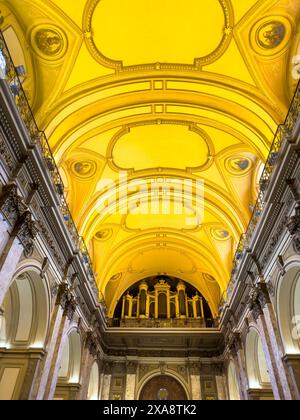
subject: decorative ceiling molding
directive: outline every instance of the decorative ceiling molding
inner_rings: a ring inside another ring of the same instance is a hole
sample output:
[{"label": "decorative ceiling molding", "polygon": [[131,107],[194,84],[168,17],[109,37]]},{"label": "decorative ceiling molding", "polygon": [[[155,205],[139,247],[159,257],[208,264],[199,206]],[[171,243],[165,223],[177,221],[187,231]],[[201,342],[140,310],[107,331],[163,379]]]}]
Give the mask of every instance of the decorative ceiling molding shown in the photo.
[{"label": "decorative ceiling molding", "polygon": [[234,23],[234,14],[231,0],[217,0],[221,6],[224,16],[223,34],[221,34],[221,40],[217,48],[209,54],[203,57],[194,57],[194,64],[182,63],[146,63],[136,63],[136,65],[130,66],[124,66],[122,61],[112,59],[104,55],[97,46],[94,38],[93,17],[96,10],[102,0],[89,0],[86,5],[83,18],[83,30],[87,47],[95,60],[106,67],[113,69],[117,72],[127,72],[159,70],[195,71],[196,70],[200,71],[202,67],[210,64],[219,59],[225,52],[229,46],[232,39],[232,35]]}]

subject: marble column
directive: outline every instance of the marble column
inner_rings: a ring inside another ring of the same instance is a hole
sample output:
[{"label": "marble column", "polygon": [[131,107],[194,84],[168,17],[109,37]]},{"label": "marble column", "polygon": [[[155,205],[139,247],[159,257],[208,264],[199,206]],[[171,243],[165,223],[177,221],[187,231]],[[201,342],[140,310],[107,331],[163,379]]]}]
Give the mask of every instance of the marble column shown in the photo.
[{"label": "marble column", "polygon": [[255,297],[256,299],[256,316],[257,322],[261,335],[264,350],[266,355],[268,366],[270,366],[270,371],[271,381],[274,392],[275,399],[292,400],[297,398],[297,392],[292,381],[288,368],[282,359],[283,357],[283,351],[280,333],[274,310],[272,305],[267,287],[264,283],[257,285]]},{"label": "marble column", "polygon": [[101,400],[108,400],[110,399],[112,379],[112,371],[113,367],[111,362],[107,361],[106,360],[103,364],[103,372],[101,388],[101,392],[100,397],[101,395]]},{"label": "marble column", "polygon": [[137,366],[137,362],[127,362],[126,369],[126,385],[125,396],[125,400],[135,400],[136,377]]},{"label": "marble column", "polygon": [[127,374],[126,377],[126,387],[125,400],[134,400],[135,398],[135,391],[136,375],[134,374]]},{"label": "marble column", "polygon": [[201,384],[200,373],[200,368],[199,364],[195,363],[191,363],[189,366],[190,377],[191,389],[192,399],[196,401],[197,400],[202,400]]},{"label": "marble column", "polygon": [[102,385],[102,389],[101,400],[109,400],[110,398],[110,391],[112,375],[110,372],[106,371],[103,376]]},{"label": "marble column", "polygon": [[60,370],[63,352],[64,346],[67,339],[68,339],[67,332],[70,326],[75,310],[75,306],[73,302],[67,302],[65,306],[62,319],[59,330],[51,364],[48,380],[43,399],[46,400],[53,400]]},{"label": "marble column", "polygon": [[87,399],[90,381],[91,372],[95,359],[97,355],[97,338],[93,332],[88,332],[86,336],[84,348],[82,356],[81,367],[81,377],[80,379],[81,387],[80,391],[77,396],[77,400],[85,400]]},{"label": "marble column", "polygon": [[233,341],[231,345],[231,348],[233,355],[239,382],[240,393],[243,400],[248,400],[248,390],[249,386],[247,373],[246,360],[244,348],[240,335],[236,333],[233,337]]},{"label": "marble column", "polygon": [[[10,286],[18,263],[23,251],[26,256],[30,256],[33,250],[33,241],[37,233],[36,227],[32,219],[32,217],[25,204],[19,195],[15,184],[10,184],[3,188],[0,199],[0,211],[6,220],[0,222],[0,305],[1,305]],[[9,232],[7,231],[10,225]]]},{"label": "marble column", "polygon": [[[104,372],[103,374],[102,370],[99,378],[99,400],[102,400],[103,388],[104,376]],[[101,368],[103,367],[102,365]]]},{"label": "marble column", "polygon": [[7,242],[1,255],[0,260],[0,305],[2,304],[9,289],[11,285],[15,271],[21,257],[23,250],[23,248],[19,240],[16,236],[11,236]]},{"label": "marble column", "polygon": [[37,233],[34,222],[32,221],[31,212],[25,211],[17,220],[6,244],[5,245],[0,258],[0,305],[1,305],[10,286],[18,263],[23,251],[24,251],[25,256],[29,257],[33,251],[33,241]]},{"label": "marble column", "polygon": [[19,400],[29,400],[32,394],[35,382],[37,376],[38,370],[39,365],[44,356],[44,351],[38,350],[30,350],[30,352],[27,352],[26,355],[29,359],[24,379],[20,393]]},{"label": "marble column", "polygon": [[300,401],[300,356],[299,354],[297,355],[288,355],[284,356],[283,360],[284,362],[288,367],[289,368],[290,376],[294,384],[295,389],[297,390],[297,394],[296,399]]},{"label": "marble column", "polygon": [[222,401],[229,400],[229,398],[227,390],[227,379],[226,377],[224,364],[223,363],[215,366],[216,384],[217,388],[218,400]]},{"label": "marble column", "polygon": [[46,355],[40,365],[35,388],[31,399],[35,399],[39,400],[46,399],[50,399],[50,397],[55,391],[54,382],[56,386],[63,348],[67,328],[69,327],[70,319],[73,315],[74,311],[74,304],[71,297],[70,298],[68,287],[63,283],[59,288],[55,306],[52,313],[46,345]]},{"label": "marble column", "polygon": [[9,227],[8,223],[4,220],[3,221],[3,217],[0,213],[0,257],[9,238]]}]

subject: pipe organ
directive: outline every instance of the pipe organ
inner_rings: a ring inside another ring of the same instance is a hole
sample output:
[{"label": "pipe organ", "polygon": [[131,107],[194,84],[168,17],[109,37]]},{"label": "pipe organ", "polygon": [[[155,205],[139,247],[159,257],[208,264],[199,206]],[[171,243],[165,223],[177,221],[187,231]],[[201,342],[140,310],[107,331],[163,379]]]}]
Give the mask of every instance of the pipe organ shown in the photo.
[{"label": "pipe organ", "polygon": [[197,292],[194,296],[189,297],[186,291],[186,285],[181,281],[177,284],[176,291],[172,291],[170,286],[163,278],[154,285],[154,290],[150,291],[146,281],[141,282],[139,286],[139,291],[137,296],[133,296],[128,292],[123,296],[122,309],[122,320],[121,325],[126,326],[135,325],[137,320],[145,326],[150,324],[145,321],[164,321],[169,321],[175,325],[176,321],[198,321],[197,325],[199,328],[199,321],[205,321],[203,302],[203,298]]}]

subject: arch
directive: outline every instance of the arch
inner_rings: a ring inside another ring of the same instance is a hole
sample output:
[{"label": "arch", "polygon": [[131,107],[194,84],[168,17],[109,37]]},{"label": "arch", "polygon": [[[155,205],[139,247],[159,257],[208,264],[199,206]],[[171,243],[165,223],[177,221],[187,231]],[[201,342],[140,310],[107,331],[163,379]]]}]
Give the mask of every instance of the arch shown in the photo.
[{"label": "arch", "polygon": [[228,382],[229,394],[230,400],[240,400],[240,395],[238,381],[237,374],[234,362],[231,360],[228,367]]},{"label": "arch", "polygon": [[284,349],[287,354],[300,354],[300,330],[299,326],[300,320],[300,261],[293,257],[286,265],[286,272],[284,276],[279,279],[276,296],[277,316]]},{"label": "arch", "polygon": [[3,301],[3,314],[0,318],[0,338],[1,342],[4,347],[33,348],[43,348],[45,343],[47,333],[49,324],[50,310],[50,299],[47,287],[47,283],[40,277],[40,270],[36,263],[32,263],[32,265],[21,266],[17,271],[14,279]]},{"label": "arch", "polygon": [[99,367],[97,362],[94,362],[92,366],[89,383],[87,398],[87,400],[99,400]]},{"label": "arch", "polygon": [[145,379],[143,383],[140,387],[138,394],[138,400],[188,400],[189,398],[186,389],[181,380],[168,373],[158,374],[157,373]]},{"label": "arch", "polygon": [[262,389],[271,388],[271,384],[266,361],[265,355],[263,350],[262,343],[260,336],[258,332],[255,328],[251,327],[248,333],[246,340],[246,362],[248,378],[249,385],[250,389]]}]

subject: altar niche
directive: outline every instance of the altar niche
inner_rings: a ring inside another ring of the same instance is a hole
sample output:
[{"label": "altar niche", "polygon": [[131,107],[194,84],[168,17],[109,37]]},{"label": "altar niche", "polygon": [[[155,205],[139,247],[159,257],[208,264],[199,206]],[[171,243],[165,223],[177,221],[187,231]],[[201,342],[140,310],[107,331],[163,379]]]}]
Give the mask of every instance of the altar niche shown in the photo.
[{"label": "altar niche", "polygon": [[[212,319],[211,312],[203,296],[196,290],[181,280],[174,281],[173,279],[163,278],[159,278],[155,281],[151,280],[144,280],[136,287],[126,292],[123,296],[121,301],[122,307],[121,312],[120,323],[120,327],[177,327],[204,328],[212,326]],[[120,303],[115,313],[115,321],[118,316],[117,312],[120,307]]]}]

